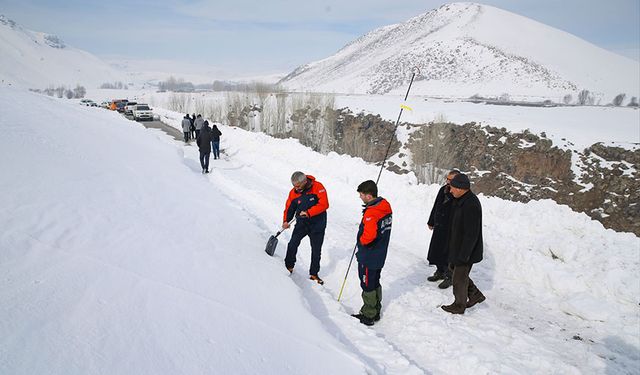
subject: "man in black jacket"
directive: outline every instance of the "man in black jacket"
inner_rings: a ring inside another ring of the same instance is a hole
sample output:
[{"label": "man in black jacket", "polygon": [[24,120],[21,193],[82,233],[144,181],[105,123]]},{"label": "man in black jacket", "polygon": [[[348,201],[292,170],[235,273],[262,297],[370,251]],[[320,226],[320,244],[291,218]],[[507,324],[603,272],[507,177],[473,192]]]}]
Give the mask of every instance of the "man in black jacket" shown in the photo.
[{"label": "man in black jacket", "polygon": [[204,125],[198,133],[198,136],[196,140],[197,144],[199,147],[200,157],[200,161],[202,169],[202,173],[209,173],[209,161],[211,150],[211,143],[213,136],[208,121],[204,121]]},{"label": "man in black jacket", "polygon": [[428,281],[432,282],[443,280],[437,287],[445,289],[452,285],[451,272],[448,268],[448,245],[447,241],[451,204],[454,199],[450,192],[450,182],[454,176],[461,172],[456,169],[452,169],[447,175],[445,185],[440,188],[437,195],[427,223],[429,230],[433,231],[429,247],[427,258],[430,264],[436,265],[437,269],[433,275],[427,278]]},{"label": "man in black jacket", "polygon": [[443,305],[442,309],[453,314],[463,314],[466,309],[484,301],[485,297],[468,276],[473,264],[481,261],[483,257],[482,212],[480,201],[474,193],[470,191],[470,179],[464,174],[458,174],[450,181],[450,190],[454,198],[450,215],[448,243],[449,253],[449,265],[453,272],[452,276],[453,290],[455,301],[449,305]]}]

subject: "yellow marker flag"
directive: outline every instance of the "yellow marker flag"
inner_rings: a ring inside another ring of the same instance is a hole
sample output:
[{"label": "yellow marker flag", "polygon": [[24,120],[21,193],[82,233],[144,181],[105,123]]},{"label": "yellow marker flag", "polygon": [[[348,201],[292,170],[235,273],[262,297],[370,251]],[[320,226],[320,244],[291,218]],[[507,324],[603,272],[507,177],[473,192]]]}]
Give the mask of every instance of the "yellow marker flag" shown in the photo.
[{"label": "yellow marker flag", "polygon": [[402,104],[399,106],[403,109],[407,109],[406,110],[412,111],[412,108],[403,104]]}]

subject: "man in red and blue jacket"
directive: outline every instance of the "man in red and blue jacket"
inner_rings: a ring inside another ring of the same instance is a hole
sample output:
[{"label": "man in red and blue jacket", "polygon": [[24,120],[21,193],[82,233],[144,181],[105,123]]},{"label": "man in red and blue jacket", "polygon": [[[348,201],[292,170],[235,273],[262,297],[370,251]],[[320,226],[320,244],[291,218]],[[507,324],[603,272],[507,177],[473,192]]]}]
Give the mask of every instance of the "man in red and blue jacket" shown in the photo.
[{"label": "man in red and blue jacket", "polygon": [[282,227],[285,229],[289,227],[289,222],[295,217],[296,223],[290,240],[288,244],[285,260],[285,267],[292,273],[296,260],[296,256],[299,244],[305,236],[309,236],[311,247],[311,262],[309,271],[310,279],[323,285],[323,281],[318,276],[320,266],[321,252],[327,221],[327,215],[326,211],[329,207],[328,197],[324,186],[313,177],[298,171],[293,173],[291,180],[293,187],[288,196],[285,207]]},{"label": "man in red and blue jacket", "polygon": [[392,221],[392,211],[389,202],[378,195],[377,187],[374,181],[369,180],[360,184],[357,189],[364,204],[363,215],[357,236],[357,256],[359,277],[361,282],[363,305],[358,314],[352,314],[363,324],[370,326],[380,319],[382,292],[380,281],[380,275],[386,259],[390,237]]}]

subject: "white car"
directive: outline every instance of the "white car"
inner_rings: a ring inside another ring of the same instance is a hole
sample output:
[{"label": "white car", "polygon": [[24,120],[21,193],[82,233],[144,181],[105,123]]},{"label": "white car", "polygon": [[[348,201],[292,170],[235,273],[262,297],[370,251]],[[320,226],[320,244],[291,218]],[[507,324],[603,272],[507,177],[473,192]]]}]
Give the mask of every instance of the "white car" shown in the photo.
[{"label": "white car", "polygon": [[146,104],[138,104],[132,107],[135,107],[132,110],[133,119],[137,121],[140,120],[148,120],[152,121],[153,119],[153,113],[151,108]]},{"label": "white car", "polygon": [[124,115],[132,115],[134,107],[139,103],[135,102],[129,102],[125,105],[124,110]]},{"label": "white car", "polygon": [[85,106],[96,107],[97,107],[97,105],[93,100],[89,99],[81,99],[80,104]]}]

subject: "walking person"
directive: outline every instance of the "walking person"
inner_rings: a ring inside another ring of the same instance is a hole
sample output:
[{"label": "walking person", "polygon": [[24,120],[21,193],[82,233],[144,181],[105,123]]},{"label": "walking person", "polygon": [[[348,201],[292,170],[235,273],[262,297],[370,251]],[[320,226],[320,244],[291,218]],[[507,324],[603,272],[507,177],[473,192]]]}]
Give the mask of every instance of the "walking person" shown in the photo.
[{"label": "walking person", "polygon": [[286,230],[290,226],[289,222],[295,217],[296,223],[289,242],[285,259],[285,265],[288,271],[292,274],[295,264],[297,251],[301,241],[305,236],[309,237],[311,248],[311,261],[309,271],[310,279],[322,285],[324,281],[318,277],[318,273],[320,268],[321,252],[327,221],[327,211],[329,204],[327,193],[323,185],[312,176],[296,170],[291,177],[293,187],[289,193],[285,206],[282,228]]},{"label": "walking person", "polygon": [[214,159],[218,159],[220,158],[219,149],[220,141],[220,137],[222,134],[218,128],[216,124],[214,124],[211,129],[213,138],[212,139],[212,149],[214,157]]},{"label": "walking person", "polygon": [[370,179],[360,184],[357,190],[364,205],[363,214],[357,236],[357,251],[356,256],[358,263],[358,271],[362,293],[363,305],[358,314],[351,315],[359,320],[362,324],[370,326],[380,319],[381,313],[382,288],[380,284],[381,272],[385,262],[390,238],[392,222],[392,208],[386,199],[379,197],[376,183]]},{"label": "walking person", "polygon": [[209,161],[211,150],[211,145],[212,135],[211,130],[207,121],[205,121],[202,127],[196,140],[197,144],[199,148],[200,156],[200,161],[202,169],[202,173],[209,173]]},{"label": "walking person", "polygon": [[452,277],[454,300],[453,304],[440,306],[444,311],[454,314],[464,314],[466,308],[470,308],[476,304],[483,302],[486,298],[469,277],[472,265],[481,261],[483,257],[482,210],[480,202],[476,195],[470,189],[470,181],[467,175],[461,173],[454,176],[450,183],[450,190],[454,198],[450,215],[450,227],[448,239],[449,257],[449,263],[453,273]]},{"label": "walking person", "polygon": [[427,257],[429,264],[436,265],[436,272],[431,276],[427,277],[427,281],[434,282],[443,280],[437,287],[444,289],[450,287],[452,283],[451,278],[452,274],[448,267],[448,246],[447,241],[451,204],[454,199],[450,192],[450,182],[454,176],[460,173],[456,168],[447,173],[445,185],[440,188],[437,195],[428,220],[428,228],[433,231],[430,243]]},{"label": "walking person", "polygon": [[183,119],[181,123],[182,128],[183,132],[184,140],[185,143],[188,143],[189,139],[189,134],[191,123],[189,116],[189,114],[186,114]]},{"label": "walking person", "polygon": [[203,126],[205,121],[203,117],[199,114],[198,114],[194,122],[195,130],[195,135],[197,139],[199,137],[199,133]]},{"label": "walking person", "polygon": [[191,139],[196,139],[195,130],[195,125],[194,125],[196,117],[195,113],[193,113],[190,119],[191,123],[190,130]]}]

